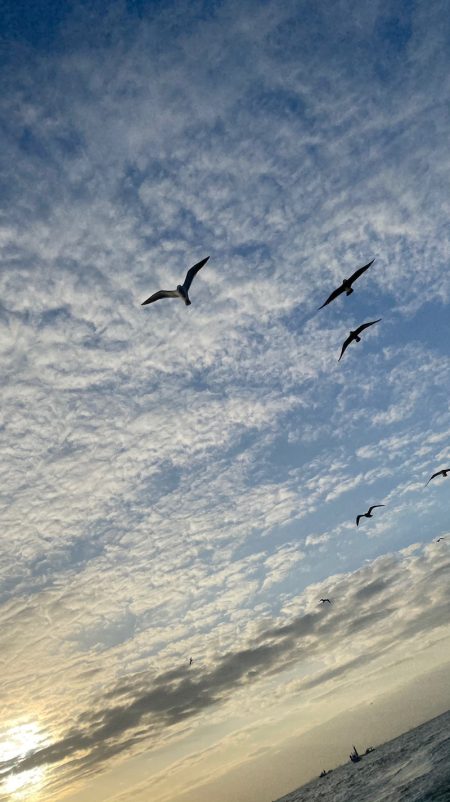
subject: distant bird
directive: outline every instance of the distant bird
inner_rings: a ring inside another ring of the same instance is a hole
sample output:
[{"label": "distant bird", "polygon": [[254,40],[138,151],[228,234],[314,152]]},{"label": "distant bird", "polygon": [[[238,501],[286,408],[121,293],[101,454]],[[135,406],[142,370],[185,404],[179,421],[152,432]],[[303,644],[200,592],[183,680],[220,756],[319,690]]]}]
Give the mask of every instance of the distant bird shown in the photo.
[{"label": "distant bird", "polygon": [[439,543],[440,541],[445,539],[445,536],[443,536],[439,537],[436,541],[436,543]]},{"label": "distant bird", "polygon": [[331,600],[327,598],[321,598],[320,601],[323,605],[323,603],[327,603],[332,604]]},{"label": "distant bird", "polygon": [[441,475],[445,478],[450,471],[450,468],[446,468],[448,469],[443,469],[433,474],[428,481],[425,486],[427,486],[431,480]]},{"label": "distant bird", "polygon": [[386,505],[383,504],[377,504],[369,507],[369,509],[366,513],[362,514],[359,514],[356,519],[356,524],[358,527],[360,519],[363,517],[369,518],[373,517],[372,512],[372,510],[378,507],[382,507]]},{"label": "distant bird", "polygon": [[353,293],[352,284],[372,265],[375,260],[369,261],[369,263],[355,271],[355,273],[349,278],[343,280],[341,285],[331,293],[327,300],[322,305],[319,309],[321,309],[327,305],[331,302],[341,294],[345,292],[347,296]]},{"label": "distant bird", "polygon": [[191,666],[193,662],[193,658],[191,657],[190,656],[189,665],[190,666]]},{"label": "distant bird", "polygon": [[195,276],[198,272],[206,263],[210,257],[209,256],[204,259],[190,268],[187,272],[183,285],[178,285],[176,290],[161,290],[156,292],[140,305],[147,305],[163,298],[179,298],[183,300],[186,306],[192,304],[189,298],[188,291]]},{"label": "distant bird", "polygon": [[356,330],[352,331],[344,342],[342,348],[340,356],[338,360],[339,362],[342,357],[345,351],[348,347],[353,341],[360,342],[361,338],[359,336],[362,331],[367,328],[381,321],[381,319],[377,319],[377,320],[366,323],[359,326]]}]

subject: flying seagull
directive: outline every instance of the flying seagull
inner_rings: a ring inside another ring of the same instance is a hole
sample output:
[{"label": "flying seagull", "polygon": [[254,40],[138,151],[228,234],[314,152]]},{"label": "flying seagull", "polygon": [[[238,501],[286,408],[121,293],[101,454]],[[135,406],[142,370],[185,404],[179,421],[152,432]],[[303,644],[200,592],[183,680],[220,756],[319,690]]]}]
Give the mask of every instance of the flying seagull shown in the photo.
[{"label": "flying seagull", "polygon": [[377,320],[366,323],[359,326],[356,330],[352,331],[344,342],[342,348],[340,356],[338,360],[339,362],[342,357],[345,351],[352,341],[360,342],[360,335],[363,330],[381,321],[381,319],[377,319]]},{"label": "flying seagull", "polygon": [[438,543],[442,540],[445,539],[445,536],[443,536],[439,537],[436,541],[436,543]]},{"label": "flying seagull", "polygon": [[322,604],[327,603],[331,604],[332,603],[330,599],[326,598],[321,598],[320,601]]},{"label": "flying seagull", "polygon": [[188,270],[183,284],[177,286],[176,290],[163,290],[157,291],[140,305],[147,305],[163,298],[179,298],[183,300],[186,306],[191,304],[188,293],[188,291],[195,276],[201,268],[205,265],[209,258],[208,256],[192,267]]},{"label": "flying seagull", "polygon": [[347,279],[344,279],[339,287],[332,292],[328,298],[322,305],[319,309],[321,309],[327,305],[331,302],[341,294],[345,292],[347,296],[353,293],[352,284],[372,265],[375,260],[369,261],[369,263],[355,271],[355,273]]},{"label": "flying seagull", "polygon": [[356,524],[358,527],[360,519],[363,517],[369,518],[373,517],[372,512],[372,510],[378,507],[386,506],[383,504],[377,504],[369,507],[369,509],[366,513],[362,514],[359,514],[356,519]]},{"label": "flying seagull", "polygon": [[436,477],[441,475],[445,478],[450,471],[450,468],[446,468],[448,469],[443,469],[439,471],[438,471],[432,475],[426,484],[426,486],[428,485],[430,481]]}]

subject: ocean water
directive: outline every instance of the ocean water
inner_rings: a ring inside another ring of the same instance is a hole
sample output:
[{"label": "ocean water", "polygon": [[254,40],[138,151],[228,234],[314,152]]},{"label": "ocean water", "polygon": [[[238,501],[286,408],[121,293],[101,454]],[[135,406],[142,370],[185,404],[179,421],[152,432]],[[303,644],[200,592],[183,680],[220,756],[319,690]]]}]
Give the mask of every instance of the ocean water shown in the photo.
[{"label": "ocean water", "polygon": [[278,802],[450,802],[450,711],[378,747],[355,765],[350,762],[282,797]]}]

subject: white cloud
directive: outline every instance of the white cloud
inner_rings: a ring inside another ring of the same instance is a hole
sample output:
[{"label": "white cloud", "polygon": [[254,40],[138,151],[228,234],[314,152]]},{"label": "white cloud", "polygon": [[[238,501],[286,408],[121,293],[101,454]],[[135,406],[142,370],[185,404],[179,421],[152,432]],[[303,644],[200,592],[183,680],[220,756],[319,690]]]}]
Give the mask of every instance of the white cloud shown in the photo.
[{"label": "white cloud", "polygon": [[[179,667],[192,652],[207,674],[246,648],[262,623],[315,603],[318,588],[352,597],[343,580],[332,577],[383,549],[392,551],[445,530],[446,482],[423,490],[430,473],[448,459],[450,376],[443,321],[450,294],[448,270],[448,160],[445,48],[435,47],[441,34],[418,8],[412,14],[407,57],[385,69],[372,45],[384,4],[362,5],[354,16],[322,5],[300,25],[297,3],[245,7],[227,1],[204,19],[183,5],[139,20],[115,5],[97,28],[78,11],[65,24],[60,50],[31,50],[8,66],[2,104],[7,201],[0,233],[0,361],[4,386],[2,409],[0,609],[5,716],[12,721],[21,709],[33,709],[52,736],[93,706],[100,686],[111,689],[118,680]],[[175,286],[192,263],[209,254],[211,259],[192,285],[190,309],[171,301],[143,309],[139,304],[154,288]],[[342,297],[318,314],[317,308],[338,281],[373,255],[377,260],[349,298]],[[340,345],[349,328],[368,315],[384,318],[378,331],[337,364]],[[369,637],[390,647],[381,607],[366,601],[371,618],[361,630],[361,655]],[[354,519],[370,496],[387,507],[355,537]],[[421,602],[411,596],[411,626],[425,615]],[[392,631],[407,632],[406,623],[387,611]],[[296,663],[289,653],[272,664],[275,670]],[[347,614],[337,626],[341,636],[353,624]],[[441,87],[430,117],[429,98]],[[343,659],[336,634],[335,663]],[[433,601],[437,621],[444,601]],[[406,592],[401,578],[395,592]]]}]

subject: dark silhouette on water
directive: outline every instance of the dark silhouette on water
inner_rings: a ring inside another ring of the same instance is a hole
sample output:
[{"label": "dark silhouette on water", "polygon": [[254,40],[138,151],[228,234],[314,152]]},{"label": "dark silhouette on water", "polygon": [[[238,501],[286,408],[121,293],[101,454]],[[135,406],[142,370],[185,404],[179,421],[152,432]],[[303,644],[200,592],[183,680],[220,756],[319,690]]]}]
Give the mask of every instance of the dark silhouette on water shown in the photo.
[{"label": "dark silhouette on water", "polygon": [[428,481],[425,486],[427,486],[431,480],[439,476],[447,477],[448,473],[450,472],[450,468],[445,468],[447,469],[442,469],[433,474]]},{"label": "dark silhouette on water", "polygon": [[359,514],[356,519],[356,523],[357,527],[359,524],[359,522],[362,517],[371,518],[373,517],[372,512],[372,510],[378,507],[382,507],[386,505],[382,504],[377,504],[369,507],[369,509],[366,513],[362,514]]},{"label": "dark silhouette on water", "polygon": [[330,295],[326,301],[318,308],[321,309],[327,305],[331,302],[341,294],[345,292],[347,296],[354,292],[352,288],[352,284],[374,263],[374,259],[364,266],[355,271],[350,278],[343,280],[339,288],[335,289]]},{"label": "dark silhouette on water", "polygon": [[195,276],[208,260],[210,256],[208,256],[188,270],[183,285],[177,285],[176,290],[163,290],[157,291],[140,305],[147,305],[163,298],[179,298],[183,300],[186,306],[192,304],[189,298],[188,291]]},{"label": "dark silhouette on water", "polygon": [[361,325],[355,330],[350,332],[349,336],[344,342],[338,362],[341,359],[345,351],[351,343],[352,341],[359,342],[361,338],[359,336],[362,331],[367,328],[381,321],[381,318]]},{"label": "dark silhouette on water", "polygon": [[323,603],[327,603],[332,604],[331,600],[327,598],[321,598],[320,601],[323,605]]},{"label": "dark silhouette on water", "polygon": [[361,759],[361,757],[358,752],[355,746],[353,744],[353,751],[349,756],[351,762],[355,763],[360,761]]},{"label": "dark silhouette on water", "polygon": [[368,747],[363,754],[359,754],[355,746],[353,744],[353,751],[349,756],[350,760],[354,763],[359,762],[362,758],[363,757],[369,754],[374,751],[374,747]]}]

